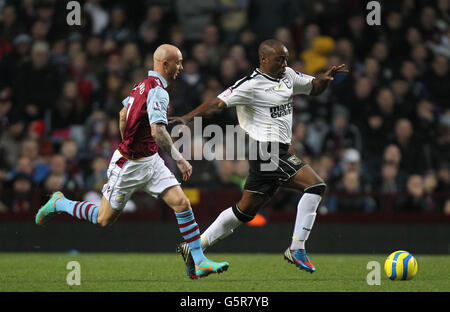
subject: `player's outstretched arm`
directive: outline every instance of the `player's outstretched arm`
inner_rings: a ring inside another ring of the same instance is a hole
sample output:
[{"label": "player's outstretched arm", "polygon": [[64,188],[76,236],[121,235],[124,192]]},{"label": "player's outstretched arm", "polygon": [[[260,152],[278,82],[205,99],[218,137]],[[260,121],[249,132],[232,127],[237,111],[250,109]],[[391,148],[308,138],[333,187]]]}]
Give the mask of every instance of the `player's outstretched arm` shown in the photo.
[{"label": "player's outstretched arm", "polygon": [[193,110],[187,114],[183,116],[179,117],[169,117],[169,124],[177,123],[186,124],[191,121],[194,117],[199,116],[208,116],[213,114],[219,111],[227,105],[222,100],[217,97],[213,99],[203,103]]},{"label": "player's outstretched arm", "polygon": [[338,66],[332,66],[328,71],[321,75],[320,75],[312,81],[313,86],[310,95],[314,96],[315,95],[320,95],[328,86],[331,81],[334,80],[335,75],[339,74],[340,73],[349,73],[349,70],[345,69],[341,69],[346,65],[342,64]]},{"label": "player's outstretched arm", "polygon": [[188,180],[192,173],[192,167],[189,162],[184,159],[184,158],[174,145],[172,139],[170,135],[167,131],[165,124],[160,123],[156,123],[151,125],[152,135],[159,147],[160,147],[175,160],[177,161],[177,165],[179,169],[182,174],[183,181]]}]

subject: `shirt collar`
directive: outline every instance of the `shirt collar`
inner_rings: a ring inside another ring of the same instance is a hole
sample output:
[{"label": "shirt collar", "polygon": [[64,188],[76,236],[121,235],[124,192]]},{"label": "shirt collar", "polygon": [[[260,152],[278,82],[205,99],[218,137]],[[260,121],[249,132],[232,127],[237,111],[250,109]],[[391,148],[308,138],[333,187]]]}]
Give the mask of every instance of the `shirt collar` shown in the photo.
[{"label": "shirt collar", "polygon": [[167,88],[167,83],[165,79],[163,78],[161,74],[155,71],[150,70],[148,73],[148,77],[149,76],[157,77],[162,83],[164,88]]},{"label": "shirt collar", "polygon": [[272,81],[279,82],[281,78],[275,78],[263,73],[264,72],[261,72],[259,68],[256,68],[255,71],[266,78]]}]

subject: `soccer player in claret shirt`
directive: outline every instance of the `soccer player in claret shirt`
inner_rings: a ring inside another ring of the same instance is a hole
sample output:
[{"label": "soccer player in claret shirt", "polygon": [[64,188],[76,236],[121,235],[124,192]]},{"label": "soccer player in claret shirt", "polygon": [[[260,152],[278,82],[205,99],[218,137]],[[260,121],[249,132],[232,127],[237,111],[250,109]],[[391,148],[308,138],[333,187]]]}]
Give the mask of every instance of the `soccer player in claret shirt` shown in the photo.
[{"label": "soccer player in claret shirt", "polygon": [[[232,207],[225,209],[201,236],[202,248],[205,249],[228,236],[239,226],[252,220],[259,210],[274,194],[279,186],[304,191],[298,205],[297,214],[291,244],[284,253],[284,258],[299,268],[312,273],[316,270],[305,250],[305,242],[308,238],[316,217],[316,211],[326,189],[326,185],[310,166],[301,159],[290,152],[292,129],[292,110],[293,96],[297,94],[318,95],[323,92],[338,73],[348,73],[343,64],[332,68],[316,78],[297,72],[287,66],[288,50],[281,42],[270,38],[259,45],[259,56],[260,66],[250,75],[240,80],[215,98],[202,104],[186,115],[179,117],[169,117],[169,123],[187,123],[196,116],[207,116],[225,107],[236,106],[239,123],[255,144],[258,152],[271,150],[270,160],[278,164],[275,170],[262,169],[267,163],[259,152],[257,159],[249,159],[250,170],[240,201]],[[187,271],[191,272],[194,268],[189,246],[183,242],[177,247],[186,264]]]},{"label": "soccer player in claret shirt", "polygon": [[131,90],[130,94],[122,103],[124,107],[120,112],[120,121],[119,126],[122,137],[122,141],[113,155],[111,159],[107,173],[108,180],[102,189],[103,196],[101,205],[97,206],[86,201],[81,202],[69,200],[59,191],[54,193],[49,200],[38,212],[35,219],[36,224],[41,225],[45,224],[57,213],[65,212],[79,219],[83,219],[95,224],[105,227],[115,222],[127,202],[135,191],[142,190],[155,197],[160,198],[170,207],[174,210],[181,233],[192,254],[195,265],[190,277],[194,279],[227,270],[229,264],[225,262],[217,263],[206,258],[201,247],[200,232],[188,199],[182,190],[178,181],[158,154],[158,146],[174,158],[185,182],[192,175],[192,167],[183,157],[174,146],[171,137],[166,129],[169,96],[166,90],[168,84],[174,80],[182,69],[182,55],[178,48],[171,45],[165,44],[158,47],[154,53],[154,71],[149,71],[148,78],[139,83]]}]

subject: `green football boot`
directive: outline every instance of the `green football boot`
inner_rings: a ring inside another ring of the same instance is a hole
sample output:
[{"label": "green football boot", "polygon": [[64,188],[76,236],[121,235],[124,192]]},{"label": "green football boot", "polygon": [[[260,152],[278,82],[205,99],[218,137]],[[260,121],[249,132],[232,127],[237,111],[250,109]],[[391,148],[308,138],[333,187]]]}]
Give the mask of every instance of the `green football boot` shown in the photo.
[{"label": "green football boot", "polygon": [[47,223],[57,212],[56,211],[55,205],[57,200],[64,197],[63,193],[59,191],[53,193],[51,197],[44,206],[41,207],[37,213],[35,219],[35,223],[38,225],[43,225]]},{"label": "green football boot", "polygon": [[221,273],[227,270],[229,266],[229,262],[215,262],[206,258],[198,265],[195,265],[195,274],[197,278],[202,278],[208,276],[209,274],[216,273]]}]

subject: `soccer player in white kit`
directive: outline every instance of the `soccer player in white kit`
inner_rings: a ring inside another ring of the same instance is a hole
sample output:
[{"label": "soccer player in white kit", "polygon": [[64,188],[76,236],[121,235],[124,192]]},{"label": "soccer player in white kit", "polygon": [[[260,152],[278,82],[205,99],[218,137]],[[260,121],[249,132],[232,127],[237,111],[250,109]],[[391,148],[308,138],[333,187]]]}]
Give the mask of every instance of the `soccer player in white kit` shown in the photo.
[{"label": "soccer player in white kit", "polygon": [[[316,217],[316,211],[326,189],[326,185],[310,166],[301,159],[289,152],[292,134],[293,96],[297,94],[318,95],[323,92],[338,73],[349,73],[343,68],[345,65],[334,66],[324,73],[315,78],[295,71],[287,66],[288,49],[280,42],[271,38],[261,43],[258,50],[260,65],[252,74],[242,79],[213,99],[202,104],[189,113],[181,117],[169,117],[169,123],[187,123],[196,116],[207,116],[225,107],[235,106],[240,126],[244,129],[255,143],[259,151],[263,149],[272,151],[270,161],[276,160],[277,166],[276,170],[262,170],[262,165],[267,163],[260,154],[256,159],[249,159],[250,170],[240,201],[235,205],[224,210],[201,236],[202,248],[205,249],[228,236],[239,226],[252,220],[258,211],[273,195],[279,186],[304,191],[298,205],[297,214],[291,244],[284,253],[284,258],[299,268],[312,273],[316,270],[305,251],[305,242],[308,238]],[[192,270],[193,266],[189,248],[184,242],[177,247],[186,264],[187,271]],[[276,145],[279,151],[274,151]]]},{"label": "soccer player in white kit", "polygon": [[119,124],[122,140],[111,159],[107,173],[108,180],[102,189],[103,197],[100,206],[85,201],[81,202],[69,200],[59,191],[55,192],[44,206],[40,208],[35,218],[35,224],[44,225],[57,213],[66,213],[83,220],[105,227],[114,223],[121,213],[126,203],[135,191],[142,190],[155,197],[160,198],[170,207],[174,210],[181,234],[191,251],[195,263],[194,268],[189,274],[191,279],[195,279],[206,276],[212,273],[220,273],[228,269],[229,264],[225,262],[214,262],[206,258],[201,247],[200,231],[188,199],[182,190],[179,183],[173,174],[165,165],[158,153],[159,146],[176,161],[184,182],[192,175],[192,167],[183,157],[174,146],[171,137],[166,129],[169,100],[169,96],[166,90],[169,83],[175,80],[179,72],[183,69],[182,62],[182,55],[178,48],[172,45],[165,44],[158,47],[154,53],[154,70],[149,72],[147,78],[138,84],[131,90],[130,94],[122,103],[124,107],[121,111]]}]

